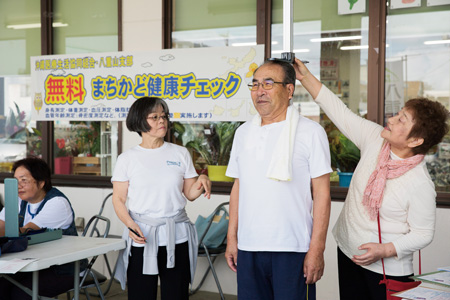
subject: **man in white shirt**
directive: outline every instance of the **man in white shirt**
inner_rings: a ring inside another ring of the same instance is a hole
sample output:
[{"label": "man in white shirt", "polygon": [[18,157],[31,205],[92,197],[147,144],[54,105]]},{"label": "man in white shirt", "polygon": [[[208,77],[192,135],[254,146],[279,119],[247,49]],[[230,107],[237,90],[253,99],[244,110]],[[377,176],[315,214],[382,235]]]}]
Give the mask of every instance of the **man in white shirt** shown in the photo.
[{"label": "man in white shirt", "polygon": [[329,174],[331,172],[329,146],[325,131],[319,124],[300,115],[290,102],[295,89],[295,71],[291,64],[281,61],[267,61],[255,71],[252,84],[249,85],[253,102],[258,114],[253,120],[245,123],[237,130],[227,171],[227,176],[236,178],[230,196],[230,218],[228,234],[226,257],[229,267],[237,273],[239,299],[315,299],[315,283],[323,276],[324,264],[323,256],[330,211]]}]

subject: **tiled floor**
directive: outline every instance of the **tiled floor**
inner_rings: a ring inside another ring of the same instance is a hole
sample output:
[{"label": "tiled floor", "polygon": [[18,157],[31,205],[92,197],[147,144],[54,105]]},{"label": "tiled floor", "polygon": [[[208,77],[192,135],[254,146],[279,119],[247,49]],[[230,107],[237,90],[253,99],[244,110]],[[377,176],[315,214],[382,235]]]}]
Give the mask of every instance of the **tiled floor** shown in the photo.
[{"label": "tiled floor", "polygon": [[[118,283],[114,282],[110,290],[105,297],[106,299],[117,300],[124,300],[128,299],[126,291],[123,291]],[[214,293],[200,291],[190,297],[190,300],[221,300],[219,293]],[[225,295],[225,300],[237,300],[237,296],[233,295]],[[57,298],[63,300],[67,299],[65,294],[60,296]],[[80,300],[84,300],[87,299],[86,296],[81,294],[80,296]],[[90,298],[93,300],[101,298],[92,296]],[[95,289],[90,292],[94,293]],[[129,299],[132,300],[140,300],[138,299]]]}]

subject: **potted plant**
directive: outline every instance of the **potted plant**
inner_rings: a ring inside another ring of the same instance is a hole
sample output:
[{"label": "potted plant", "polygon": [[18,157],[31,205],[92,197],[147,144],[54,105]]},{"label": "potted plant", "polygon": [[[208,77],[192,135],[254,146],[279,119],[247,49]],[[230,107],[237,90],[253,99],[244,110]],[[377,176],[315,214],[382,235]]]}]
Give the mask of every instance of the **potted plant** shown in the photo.
[{"label": "potted plant", "polygon": [[209,178],[213,181],[233,181],[233,179],[225,176],[226,167],[227,167],[229,159],[233,140],[236,129],[240,126],[241,122],[213,122],[200,127],[200,131],[198,124],[182,124],[174,121],[173,126],[176,138],[180,140],[183,145],[199,154],[207,166]]},{"label": "potted plant", "polygon": [[66,144],[65,138],[55,139],[54,148],[55,157],[54,160],[54,173],[57,174],[71,174],[72,172],[72,158],[70,155],[70,146]]},{"label": "potted plant", "polygon": [[360,158],[360,151],[349,139],[340,132],[331,137],[330,145],[331,165],[336,171],[339,176],[339,185],[341,186],[348,187],[351,180],[351,178]]}]

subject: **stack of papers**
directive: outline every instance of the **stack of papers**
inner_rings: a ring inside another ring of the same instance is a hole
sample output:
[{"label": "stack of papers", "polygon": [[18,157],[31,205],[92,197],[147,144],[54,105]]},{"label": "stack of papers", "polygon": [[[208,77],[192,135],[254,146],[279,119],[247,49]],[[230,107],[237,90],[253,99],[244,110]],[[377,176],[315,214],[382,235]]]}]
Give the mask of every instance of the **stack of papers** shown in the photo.
[{"label": "stack of papers", "polygon": [[2,260],[0,262],[0,274],[14,274],[32,262],[37,260],[38,259],[30,258],[25,258],[27,259],[22,259]]},{"label": "stack of papers", "polygon": [[437,269],[440,271],[418,275],[411,277],[415,279],[415,280],[422,281],[421,285],[415,288],[402,292],[393,295],[404,299],[419,300],[446,300],[450,299],[450,267],[443,267]]}]

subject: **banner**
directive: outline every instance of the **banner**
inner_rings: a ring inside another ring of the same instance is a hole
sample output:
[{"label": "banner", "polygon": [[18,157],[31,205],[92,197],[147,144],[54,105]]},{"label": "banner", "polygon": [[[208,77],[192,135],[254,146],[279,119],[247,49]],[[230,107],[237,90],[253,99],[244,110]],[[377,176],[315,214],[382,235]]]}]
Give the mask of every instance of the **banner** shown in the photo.
[{"label": "banner", "polygon": [[256,113],[252,103],[250,92],[247,85],[252,81],[253,72],[264,60],[264,45],[250,47],[234,47],[171,49],[148,52],[123,52],[68,55],[59,55],[31,57],[32,119],[40,121],[63,120],[109,121],[125,120],[130,106],[138,98],[146,96],[160,97],[166,101],[169,106],[171,121],[247,121]]}]

